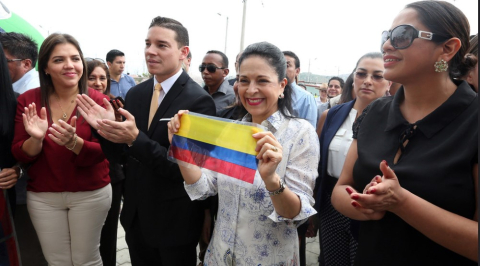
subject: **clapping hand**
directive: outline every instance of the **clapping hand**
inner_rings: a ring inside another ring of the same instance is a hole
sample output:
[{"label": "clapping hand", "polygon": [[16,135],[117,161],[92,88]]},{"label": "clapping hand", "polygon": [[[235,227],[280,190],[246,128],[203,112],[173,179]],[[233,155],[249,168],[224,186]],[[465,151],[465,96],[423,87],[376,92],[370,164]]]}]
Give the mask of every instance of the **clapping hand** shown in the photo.
[{"label": "clapping hand", "polygon": [[115,112],[113,108],[107,99],[103,98],[103,102],[106,107],[106,109],[99,105],[88,96],[84,94],[78,94],[76,100],[78,107],[79,112],[90,125],[98,131],[98,120],[109,120],[116,121]]},{"label": "clapping hand", "polygon": [[47,135],[57,144],[61,146],[70,145],[74,141],[76,129],[76,123],[77,117],[74,115],[71,119],[70,125],[64,121],[60,119],[58,122],[58,124],[54,123],[51,125],[53,126],[49,128],[50,134]]},{"label": "clapping hand", "polygon": [[392,169],[388,165],[385,160],[380,163],[380,169],[383,175],[382,177],[376,176],[366,187],[363,194],[361,194],[354,192],[349,193],[352,200],[352,204],[356,209],[373,218],[381,219],[386,211],[395,212],[396,208],[400,206],[405,197],[405,190],[400,185],[397,177]]},{"label": "clapping hand", "polygon": [[42,107],[40,113],[40,117],[37,113],[36,109],[36,105],[37,104],[33,103],[28,105],[29,106],[24,108],[24,112],[22,115],[24,126],[27,133],[33,138],[39,141],[43,141],[45,137],[46,132],[48,128],[48,122],[45,107]]}]

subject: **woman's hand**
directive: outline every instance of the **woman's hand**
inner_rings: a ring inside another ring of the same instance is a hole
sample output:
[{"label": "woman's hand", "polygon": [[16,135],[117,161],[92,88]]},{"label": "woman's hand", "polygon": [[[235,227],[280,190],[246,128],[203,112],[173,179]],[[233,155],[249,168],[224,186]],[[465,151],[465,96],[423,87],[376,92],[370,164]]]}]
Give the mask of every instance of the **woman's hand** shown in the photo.
[{"label": "woman's hand", "polygon": [[267,190],[274,190],[278,188],[279,182],[279,178],[276,173],[276,169],[279,163],[281,162],[283,154],[282,146],[271,132],[267,131],[253,134],[253,137],[258,140],[257,143],[256,150],[258,154],[256,158],[259,159],[258,170],[266,186]]},{"label": "woman's hand", "polygon": [[0,189],[8,189],[14,186],[16,183],[19,177],[19,171],[17,171],[13,168],[3,168],[1,172],[0,173]]},{"label": "woman's hand", "polygon": [[380,169],[384,175],[381,178],[375,177],[374,181],[380,181],[373,185],[369,184],[367,187],[366,194],[353,193],[350,195],[352,199],[352,205],[357,204],[359,208],[363,208],[375,211],[376,212],[383,212],[388,211],[395,212],[395,210],[401,206],[405,199],[406,195],[405,190],[400,185],[398,179],[393,170],[389,167],[385,160],[380,163]]},{"label": "woman's hand", "polygon": [[58,120],[58,124],[54,123],[51,125],[53,126],[49,128],[50,134],[47,135],[57,144],[61,146],[72,146],[75,138],[76,127],[76,123],[77,117],[73,116],[71,120],[70,124],[69,124],[62,120]]},{"label": "woman's hand", "polygon": [[174,134],[177,133],[181,125],[181,116],[184,114],[188,114],[189,111],[187,110],[179,110],[177,114],[173,117],[171,119],[167,124],[168,130],[168,138],[171,145],[172,139]]},{"label": "woman's hand", "polygon": [[109,101],[107,99],[103,98],[104,105],[106,106],[106,109],[99,105],[88,96],[83,94],[78,94],[76,100],[78,107],[80,113],[84,118],[94,129],[98,130],[98,120],[102,120],[104,119],[114,121],[116,121],[115,112]]},{"label": "woman's hand", "polygon": [[36,104],[32,103],[25,107],[24,113],[22,115],[24,126],[27,133],[33,138],[39,141],[43,141],[48,127],[48,122],[45,107],[42,107],[40,113],[40,117],[37,113],[36,108]]},{"label": "woman's hand", "polygon": [[124,121],[122,116],[118,110],[119,108],[123,108],[124,107],[123,103],[119,100],[114,99],[113,98],[112,103],[114,109],[115,117],[115,121],[120,122]]}]

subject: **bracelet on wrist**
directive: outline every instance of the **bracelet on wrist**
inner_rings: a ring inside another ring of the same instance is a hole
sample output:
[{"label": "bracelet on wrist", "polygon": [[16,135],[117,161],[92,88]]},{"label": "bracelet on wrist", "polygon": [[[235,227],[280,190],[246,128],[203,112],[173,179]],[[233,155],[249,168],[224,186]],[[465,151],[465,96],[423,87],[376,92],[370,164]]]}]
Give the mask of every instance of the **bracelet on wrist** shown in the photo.
[{"label": "bracelet on wrist", "polygon": [[75,148],[77,141],[78,136],[75,134],[73,144],[74,145],[70,148],[65,145],[66,148],[71,151]]},{"label": "bracelet on wrist", "polygon": [[279,181],[280,188],[274,191],[268,191],[270,196],[275,196],[280,194],[284,192],[285,186],[285,185],[281,179]]}]

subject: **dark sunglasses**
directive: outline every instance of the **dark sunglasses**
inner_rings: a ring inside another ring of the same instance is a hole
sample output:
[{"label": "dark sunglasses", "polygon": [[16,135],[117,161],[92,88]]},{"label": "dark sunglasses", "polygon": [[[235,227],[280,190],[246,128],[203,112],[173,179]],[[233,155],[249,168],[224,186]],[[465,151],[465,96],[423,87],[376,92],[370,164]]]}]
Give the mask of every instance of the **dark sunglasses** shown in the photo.
[{"label": "dark sunglasses", "polygon": [[202,72],[203,72],[206,68],[208,72],[212,73],[216,72],[217,69],[227,69],[224,67],[218,67],[212,64],[204,65],[203,64],[199,66],[199,71]]},{"label": "dark sunglasses", "polygon": [[101,62],[101,63],[105,64],[105,61],[104,60],[99,58],[94,58],[86,57],[84,58],[86,62],[92,61],[96,60]]},{"label": "dark sunglasses", "polygon": [[[361,80],[363,80],[367,78],[369,74],[365,72],[354,72],[355,74],[355,78]],[[371,76],[372,80],[376,82],[380,82],[384,80],[384,77],[382,75],[376,74],[372,74]]]},{"label": "dark sunglasses", "polygon": [[395,49],[405,49],[409,47],[413,43],[414,39],[419,38],[432,41],[439,42],[449,39],[449,37],[444,36],[425,31],[420,31],[410,25],[400,25],[389,31],[383,31],[382,34],[381,50],[383,51],[383,45],[389,38],[392,45]]}]

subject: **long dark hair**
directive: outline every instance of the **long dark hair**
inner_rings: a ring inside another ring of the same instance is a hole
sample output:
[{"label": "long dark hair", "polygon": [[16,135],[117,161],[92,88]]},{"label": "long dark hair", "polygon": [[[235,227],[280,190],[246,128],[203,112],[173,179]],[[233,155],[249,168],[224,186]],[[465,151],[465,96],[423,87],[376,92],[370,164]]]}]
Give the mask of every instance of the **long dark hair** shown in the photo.
[{"label": "long dark hair", "polygon": [[[287,65],[285,57],[283,53],[279,48],[274,45],[267,42],[260,42],[249,45],[243,52],[239,60],[239,64],[240,68],[243,61],[248,58],[253,56],[257,56],[266,60],[271,67],[275,70],[278,76],[278,81],[280,82],[286,78],[286,73]],[[287,84],[284,89],[284,97],[278,100],[278,110],[286,117],[294,118],[293,114],[292,103],[292,88]]]},{"label": "long dark hair", "polygon": [[16,110],[16,98],[14,93],[6,59],[3,49],[3,47],[0,42],[0,127],[1,137],[11,139],[13,138],[14,126],[14,122]]}]

